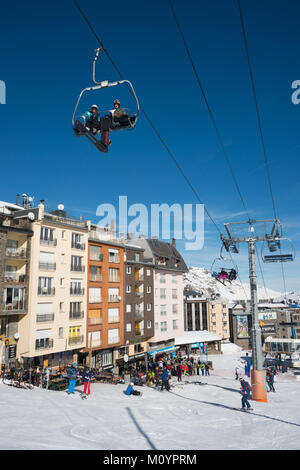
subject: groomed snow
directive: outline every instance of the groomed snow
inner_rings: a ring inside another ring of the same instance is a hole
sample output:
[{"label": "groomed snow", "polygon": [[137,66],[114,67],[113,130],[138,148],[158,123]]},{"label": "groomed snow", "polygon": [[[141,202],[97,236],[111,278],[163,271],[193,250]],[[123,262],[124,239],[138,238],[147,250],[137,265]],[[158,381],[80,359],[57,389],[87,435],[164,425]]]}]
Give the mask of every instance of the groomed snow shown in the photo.
[{"label": "groomed snow", "polygon": [[[299,400],[300,382],[290,373],[275,377],[275,393],[268,393],[269,403],[251,402],[254,409],[253,413],[234,411],[229,407],[240,407],[241,401],[238,382],[234,378],[234,370],[237,365],[241,365],[240,358],[245,353],[224,354],[220,356],[211,356],[215,369],[212,375],[200,379],[208,385],[184,384],[169,391],[160,392],[146,387],[135,387],[143,392],[143,397],[127,396],[123,395],[124,385],[92,384],[90,397],[84,401],[80,397],[80,386],[75,395],[68,396],[65,392],[48,391],[40,389],[28,390],[17,389],[0,383],[0,401],[1,409],[0,432],[0,449],[47,449],[142,450],[235,449],[300,449],[300,413]],[[197,376],[183,380],[198,380]],[[173,384],[177,384],[177,379],[172,379]]]}]

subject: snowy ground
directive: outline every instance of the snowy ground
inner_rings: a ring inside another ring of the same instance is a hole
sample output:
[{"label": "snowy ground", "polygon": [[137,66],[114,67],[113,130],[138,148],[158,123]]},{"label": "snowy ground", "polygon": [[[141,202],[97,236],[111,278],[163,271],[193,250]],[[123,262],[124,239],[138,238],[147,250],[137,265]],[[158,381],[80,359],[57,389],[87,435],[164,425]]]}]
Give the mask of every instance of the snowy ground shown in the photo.
[{"label": "snowy ground", "polygon": [[[160,392],[146,387],[135,387],[143,392],[143,397],[127,396],[123,395],[124,385],[92,384],[92,395],[84,401],[80,397],[80,387],[75,395],[68,396],[65,392],[50,391],[39,389],[29,390],[17,389],[0,383],[0,403],[1,409],[0,432],[0,449],[67,449],[142,450],[235,449],[300,449],[300,412],[299,401],[300,383],[292,373],[276,376],[275,381],[276,393],[268,393],[268,404],[252,402],[254,411],[250,413],[233,410],[229,407],[240,407],[241,401],[238,382],[234,380],[234,369],[242,353],[230,353],[219,356],[210,357],[213,361],[215,370],[211,376],[200,379],[208,385],[184,384],[169,391]],[[196,376],[184,380],[198,380]],[[177,384],[176,380],[172,379],[173,384]]]}]

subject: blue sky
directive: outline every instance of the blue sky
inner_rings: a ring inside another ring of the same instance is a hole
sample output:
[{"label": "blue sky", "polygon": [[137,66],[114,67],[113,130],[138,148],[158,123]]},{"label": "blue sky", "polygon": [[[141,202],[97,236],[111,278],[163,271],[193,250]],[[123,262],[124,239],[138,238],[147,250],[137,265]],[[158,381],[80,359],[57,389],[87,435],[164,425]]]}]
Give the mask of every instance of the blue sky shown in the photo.
[{"label": "blue sky", "polygon": [[[191,204],[198,202],[142,115],[134,131],[115,132],[112,136],[112,145],[109,154],[101,154],[85,139],[75,139],[71,125],[72,112],[80,90],[92,84],[93,51],[98,44],[71,1],[41,3],[33,0],[25,3],[18,0],[13,3],[6,2],[1,7],[0,30],[0,79],[6,83],[6,105],[0,105],[1,135],[1,199],[14,201],[16,193],[26,192],[38,199],[46,199],[47,209],[54,209],[62,202],[70,214],[83,216],[97,222],[96,207],[102,203],[118,204],[119,195],[127,195],[129,204],[141,203],[149,207],[152,203]],[[177,30],[167,1],[139,2],[84,2],[80,4],[106,47],[125,77],[131,80],[144,107],[221,229],[225,221],[244,219],[243,209]],[[180,21],[249,211],[254,218],[271,218],[273,214],[242,37],[237,2],[233,0],[187,0],[183,3],[173,0]],[[285,227],[285,232],[300,249],[299,184],[299,132],[300,106],[292,103],[292,81],[300,79],[299,50],[300,5],[297,0],[265,2],[241,0],[271,174],[277,212]],[[205,246],[199,252],[184,252],[184,242],[177,243],[189,265],[210,267],[220,248],[218,233],[208,219],[205,226]],[[107,110],[116,96],[121,99],[123,106],[132,107],[134,103],[125,90],[110,89],[89,96],[82,105],[82,112],[95,102]],[[263,266],[267,286],[276,290],[284,291],[280,266]],[[299,290],[299,260],[285,265],[287,290]],[[99,79],[119,79],[106,57],[99,59],[97,73]],[[248,271],[246,252],[242,250],[236,261],[243,281],[247,281]]]}]

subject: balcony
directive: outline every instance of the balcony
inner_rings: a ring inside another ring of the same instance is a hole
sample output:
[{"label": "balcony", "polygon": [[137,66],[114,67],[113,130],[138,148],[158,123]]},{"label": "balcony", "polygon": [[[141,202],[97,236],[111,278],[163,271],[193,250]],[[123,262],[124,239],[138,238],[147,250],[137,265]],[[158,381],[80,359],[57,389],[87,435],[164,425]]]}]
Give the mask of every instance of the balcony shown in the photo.
[{"label": "balcony", "polygon": [[39,262],[39,269],[43,271],[55,271],[56,269],[56,263],[49,263],[43,262]]},{"label": "balcony", "polygon": [[4,273],[4,283],[14,285],[19,284],[23,285],[23,284],[27,283],[28,280],[26,275],[25,274],[17,275],[12,275],[12,273]]},{"label": "balcony", "polygon": [[88,326],[102,325],[102,318],[98,317],[100,318],[93,317],[95,318],[88,318]]},{"label": "balcony", "polygon": [[135,335],[138,336],[143,336],[144,334],[144,330],[142,329],[136,329],[135,331]]},{"label": "balcony", "polygon": [[46,246],[56,246],[57,244],[57,239],[55,238],[51,240],[52,239],[42,239],[41,237],[40,242],[40,244]]},{"label": "balcony", "polygon": [[83,336],[69,337],[69,345],[80,344],[84,342],[84,336],[82,335]]},{"label": "balcony", "polygon": [[6,248],[5,253],[6,258],[19,259],[27,259],[27,251],[24,249],[18,249],[10,248]]},{"label": "balcony", "polygon": [[47,287],[38,287],[38,295],[41,296],[54,296],[55,294],[55,288]]},{"label": "balcony", "polygon": [[84,295],[85,289],[81,287],[77,287],[71,286],[70,291],[70,295],[73,296],[80,296]]},{"label": "balcony", "polygon": [[74,249],[81,250],[85,250],[86,246],[84,243],[72,242],[71,246],[73,250]]},{"label": "balcony", "polygon": [[107,260],[111,263],[119,263],[120,261],[120,260],[119,256],[109,256],[109,260]]},{"label": "balcony", "polygon": [[25,303],[22,299],[22,301],[15,301],[12,303],[3,303],[2,305],[2,309],[6,314],[6,312],[17,313],[25,313]]},{"label": "balcony", "polygon": [[121,298],[120,296],[116,295],[109,295],[108,300],[108,302],[112,303],[119,302],[120,302]]},{"label": "balcony", "polygon": [[47,313],[43,314],[37,314],[36,321],[37,323],[48,322],[53,322],[54,320],[54,313]]},{"label": "balcony", "polygon": [[69,315],[69,319],[72,320],[79,320],[84,318],[84,311],[79,311],[81,312],[70,312]]},{"label": "balcony", "polygon": [[80,272],[84,273],[85,271],[85,267],[81,265],[71,265],[71,272]]},{"label": "balcony", "polygon": [[35,349],[36,351],[41,350],[52,349],[53,347],[54,342],[53,339],[45,338],[37,340],[36,339]]},{"label": "balcony", "polygon": [[135,311],[135,319],[138,320],[143,320],[144,318],[144,311],[142,310],[140,311]]},{"label": "balcony", "polygon": [[89,299],[89,304],[95,304],[102,303],[102,297],[92,296],[90,296]]}]

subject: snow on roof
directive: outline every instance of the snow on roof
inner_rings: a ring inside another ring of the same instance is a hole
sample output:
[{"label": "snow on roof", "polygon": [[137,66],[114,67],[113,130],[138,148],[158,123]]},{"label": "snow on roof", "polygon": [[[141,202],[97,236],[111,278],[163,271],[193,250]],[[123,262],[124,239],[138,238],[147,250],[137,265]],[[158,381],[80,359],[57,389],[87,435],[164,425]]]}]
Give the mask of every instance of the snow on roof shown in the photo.
[{"label": "snow on roof", "polygon": [[204,342],[221,341],[221,338],[216,335],[213,333],[207,331],[207,330],[204,330],[200,331],[186,331],[184,335],[185,336],[175,338],[175,345],[179,345],[190,344],[200,342]]},{"label": "snow on roof", "polygon": [[4,213],[5,214],[10,214],[12,210],[21,210],[24,208],[21,206],[19,206],[15,204],[9,203],[4,201],[0,201],[0,212]]}]

